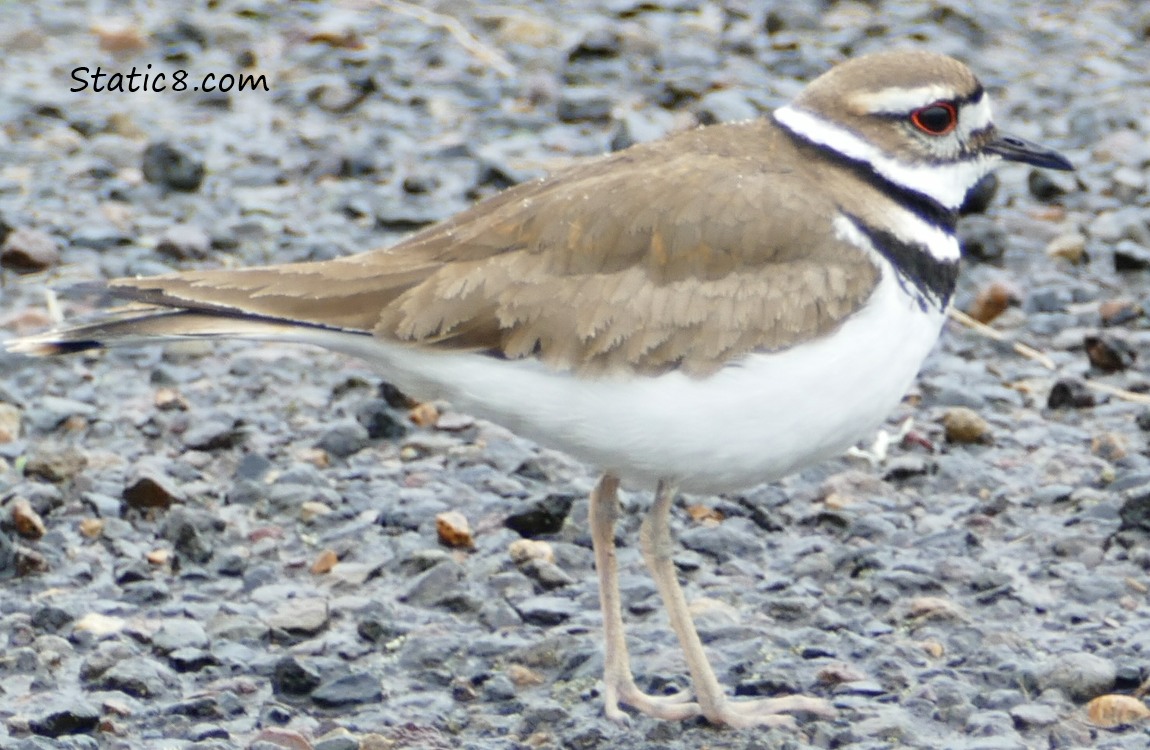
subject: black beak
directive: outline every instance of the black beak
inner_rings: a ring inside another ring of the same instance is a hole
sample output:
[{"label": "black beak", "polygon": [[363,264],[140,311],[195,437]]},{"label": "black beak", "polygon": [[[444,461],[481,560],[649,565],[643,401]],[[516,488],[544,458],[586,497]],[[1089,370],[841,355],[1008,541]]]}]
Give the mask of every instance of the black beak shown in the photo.
[{"label": "black beak", "polygon": [[1018,137],[1006,134],[998,134],[995,139],[985,146],[985,150],[998,155],[1005,160],[1024,163],[1039,167],[1067,171],[1072,171],[1074,167],[1068,159],[1054,150]]}]

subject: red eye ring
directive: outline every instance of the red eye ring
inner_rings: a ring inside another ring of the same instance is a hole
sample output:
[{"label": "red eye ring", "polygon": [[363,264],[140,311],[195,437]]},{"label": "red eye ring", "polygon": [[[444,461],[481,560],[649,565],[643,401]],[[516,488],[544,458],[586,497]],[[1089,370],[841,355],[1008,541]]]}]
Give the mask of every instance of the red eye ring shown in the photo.
[{"label": "red eye ring", "polygon": [[945,101],[938,101],[915,110],[910,115],[910,120],[914,126],[924,133],[933,136],[940,136],[948,134],[954,130],[958,121],[957,107],[951,102]]}]

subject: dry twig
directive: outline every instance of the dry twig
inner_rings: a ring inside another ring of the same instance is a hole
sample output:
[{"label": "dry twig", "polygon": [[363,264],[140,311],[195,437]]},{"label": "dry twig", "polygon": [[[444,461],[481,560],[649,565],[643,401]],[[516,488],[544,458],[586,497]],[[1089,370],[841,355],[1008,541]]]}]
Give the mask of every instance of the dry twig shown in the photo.
[{"label": "dry twig", "polygon": [[[967,314],[955,308],[950,308],[949,313],[951,319],[976,332],[993,340],[1002,342],[1008,340],[1005,334],[973,318]],[[1129,402],[1150,405],[1150,395],[1138,393],[1092,380],[1085,380],[1085,385],[1092,390],[1110,395]],[[1052,359],[1041,351],[1020,342],[1011,342],[1013,350],[1023,357],[1037,362],[1047,369],[1056,372],[1057,368]]]},{"label": "dry twig", "polygon": [[449,33],[459,44],[476,58],[496,71],[500,75],[509,79],[515,72],[515,68],[503,53],[485,44],[467,30],[458,19],[432,11],[405,0],[375,0],[382,6],[395,12],[415,18],[428,25],[441,27]]}]

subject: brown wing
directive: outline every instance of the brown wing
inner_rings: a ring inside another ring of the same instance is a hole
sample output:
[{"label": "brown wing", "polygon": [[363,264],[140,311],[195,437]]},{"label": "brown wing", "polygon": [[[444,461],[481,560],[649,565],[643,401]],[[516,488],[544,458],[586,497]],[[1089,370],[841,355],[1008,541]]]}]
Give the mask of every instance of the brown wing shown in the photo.
[{"label": "brown wing", "polygon": [[546,179],[515,187],[390,248],[322,262],[236,270],[201,271],[111,282],[117,294],[164,306],[236,313],[358,331],[417,345],[485,351],[510,358],[537,357],[555,368],[595,373],[622,369],[654,374],[678,367],[693,375],[714,371],[727,358],[751,351],[780,349],[832,328],[867,300],[879,275],[873,263],[833,236],[829,223],[802,218],[834,211],[817,185],[802,183],[796,173],[774,167],[782,155],[797,156],[767,121],[701,129],[581,164]]}]

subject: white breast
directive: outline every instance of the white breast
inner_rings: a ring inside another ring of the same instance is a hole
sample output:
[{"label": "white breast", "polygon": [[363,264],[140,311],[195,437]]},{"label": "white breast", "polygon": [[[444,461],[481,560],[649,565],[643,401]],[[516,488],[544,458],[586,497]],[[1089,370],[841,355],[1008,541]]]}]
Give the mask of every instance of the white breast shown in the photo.
[{"label": "white breast", "polygon": [[531,360],[503,360],[480,354],[425,351],[361,336],[320,331],[302,333],[302,340],[339,350],[378,364],[389,381],[417,397],[447,399],[462,411],[499,423],[544,445],[560,449],[600,469],[612,471],[631,484],[652,486],[661,478],[677,479],[686,491],[713,492],[743,488],[775,479],[844,450],[877,427],[899,402],[937,338],[945,313],[932,309],[925,314],[903,290],[888,262],[881,259],[881,281],[865,306],[827,337],[779,352],[749,355],[707,378],[694,379],[677,372],[654,377],[622,377],[585,380],[568,373],[556,373]]}]

